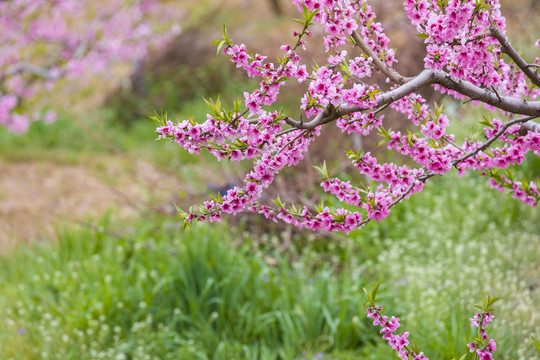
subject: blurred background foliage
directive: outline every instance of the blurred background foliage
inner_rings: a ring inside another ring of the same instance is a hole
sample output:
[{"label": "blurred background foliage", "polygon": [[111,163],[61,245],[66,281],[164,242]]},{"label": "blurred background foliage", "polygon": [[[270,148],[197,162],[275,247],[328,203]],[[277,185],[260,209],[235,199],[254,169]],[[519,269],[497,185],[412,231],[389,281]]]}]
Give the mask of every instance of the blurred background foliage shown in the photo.
[{"label": "blurred background foliage", "polygon": [[[250,164],[218,163],[209,155],[191,156],[171,144],[155,141],[154,125],[147,117],[154,111],[166,111],[174,121],[192,117],[203,122],[206,108],[201,98],[220,98],[227,103],[258,86],[222,56],[216,56],[211,41],[219,39],[222,24],[227,24],[232,39],[272,58],[280,56],[279,45],[289,41],[296,10],[286,1],[251,1],[183,0],[177,4],[184,12],[181,36],[163,53],[153,55],[147,62],[137,64],[130,78],[113,89],[96,82],[75,101],[66,102],[65,93],[49,106],[61,104],[58,120],[52,124],[34,123],[28,134],[19,137],[0,129],[0,280],[0,355],[6,359],[385,359],[395,356],[364,315],[362,287],[382,282],[379,298],[387,313],[401,317],[403,326],[431,360],[461,357],[471,337],[469,320],[483,293],[501,297],[490,334],[497,340],[499,359],[540,359],[528,335],[540,336],[540,223],[537,211],[489,188],[487,181],[474,173],[458,181],[456,175],[431,180],[422,194],[395,208],[389,218],[348,236],[300,231],[287,225],[266,223],[262,218],[248,215],[225,219],[224,224],[197,225],[192,232],[181,232],[172,203],[185,207],[200,203],[217,189],[236,184]],[[299,168],[284,172],[269,191],[268,200],[280,192],[284,201],[312,204],[325,195],[308,188],[320,182],[311,167],[326,158],[335,173],[355,181],[365,181],[346,166],[345,145],[377,152],[377,137],[354,139],[327,128]],[[400,1],[372,2],[397,51],[399,70],[408,76],[420,72],[424,46],[402,14]],[[531,45],[540,35],[535,25],[540,21],[539,1],[501,1],[508,21],[510,39],[526,57],[538,56]],[[426,94],[428,98],[446,103],[456,135],[464,137],[481,130],[475,122],[486,111]],[[302,87],[286,86],[279,101],[297,118]],[[540,178],[540,158],[534,156],[518,171],[530,178]],[[386,124],[394,129],[405,129],[403,121],[389,111]],[[319,53],[304,53],[322,62]],[[313,46],[322,33],[314,32]],[[403,161],[387,154],[387,161]]]}]

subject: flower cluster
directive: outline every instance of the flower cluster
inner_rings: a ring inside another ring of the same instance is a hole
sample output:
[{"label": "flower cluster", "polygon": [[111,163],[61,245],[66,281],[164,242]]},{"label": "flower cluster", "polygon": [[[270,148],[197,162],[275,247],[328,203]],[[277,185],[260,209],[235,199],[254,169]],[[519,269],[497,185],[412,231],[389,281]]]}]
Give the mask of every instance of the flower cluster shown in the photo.
[{"label": "flower cluster", "polygon": [[500,60],[500,50],[494,46],[497,42],[495,38],[488,36],[487,31],[491,25],[495,25],[504,32],[506,23],[500,12],[500,4],[496,1],[484,1],[480,3],[473,1],[450,0],[443,3],[425,0],[404,0],[404,7],[408,17],[419,33],[426,37],[427,55],[424,60],[426,67],[439,70],[447,69],[451,75],[467,80],[476,85],[481,85],[487,87],[501,85],[509,75],[509,66]]},{"label": "flower cluster", "polygon": [[428,360],[428,358],[421,352],[416,353],[408,348],[409,342],[408,337],[410,332],[405,332],[401,334],[396,333],[397,329],[401,326],[399,322],[399,318],[393,316],[390,318],[381,314],[382,306],[378,305],[367,308],[367,317],[373,319],[373,325],[381,327],[380,333],[383,334],[382,338],[388,341],[388,343],[394,350],[398,352],[398,356],[403,360],[413,359],[414,360]]},{"label": "flower cluster", "polygon": [[106,72],[108,77],[112,76],[111,65],[115,62],[132,63],[142,60],[148,53],[150,47],[162,47],[181,29],[176,25],[165,31],[156,31],[150,19],[159,17],[162,22],[172,22],[176,12],[161,5],[156,0],[134,1],[109,0],[104,4],[90,1],[70,0],[17,0],[0,3],[0,41],[2,48],[0,55],[0,124],[15,133],[25,133],[31,121],[42,119],[47,122],[54,121],[55,115],[51,113],[28,115],[23,107],[25,101],[30,101],[40,91],[53,89],[59,79],[64,78],[73,81],[89,76]]},{"label": "flower cluster", "polygon": [[[187,222],[197,219],[219,220],[222,213],[236,214],[244,209],[258,213],[273,221],[282,221],[307,229],[349,232],[362,227],[371,220],[380,221],[388,216],[393,207],[423,189],[426,181],[436,175],[445,175],[455,168],[460,176],[471,169],[489,177],[492,186],[499,190],[510,189],[514,197],[535,207],[540,200],[537,188],[533,182],[516,179],[499,170],[524,163],[528,152],[540,153],[540,125],[527,123],[536,117],[539,103],[534,101],[540,93],[533,84],[540,81],[515,58],[502,58],[504,44],[493,34],[503,34],[505,26],[498,1],[450,0],[446,1],[404,0],[405,11],[426,43],[425,71],[412,78],[403,77],[391,66],[397,61],[382,28],[366,0],[291,0],[303,15],[302,30],[293,32],[296,44],[280,46],[285,56],[275,64],[259,53],[253,54],[245,46],[232,43],[225,29],[219,47],[228,58],[251,77],[260,79],[258,88],[244,92],[244,109],[238,103],[233,110],[224,110],[219,102],[209,104],[211,110],[203,124],[188,119],[175,124],[167,119],[155,118],[162,124],[157,130],[159,137],[168,139],[194,154],[205,148],[218,159],[237,161],[250,159],[255,163],[242,184],[220,197],[206,203],[198,213],[182,214]],[[338,208],[323,205],[313,208],[282,204],[278,197],[275,207],[258,203],[262,193],[284,167],[295,165],[309,149],[310,144],[321,134],[321,127],[333,122],[342,132],[364,136],[372,134],[376,128],[387,148],[412,159],[416,167],[380,162],[370,153],[348,151],[347,156],[356,170],[374,184],[361,190],[350,183],[333,177],[321,168],[323,190],[349,206]],[[489,109],[501,108],[508,120],[484,119],[485,140],[468,139],[458,142],[455,135],[448,133],[450,119],[439,106],[430,107],[417,90],[431,85],[442,93],[449,93],[459,98],[470,97],[473,103],[484,102]],[[290,80],[308,85],[299,105],[309,120],[294,121],[284,112],[271,111],[268,107],[275,103],[283,85]],[[297,49],[306,47],[305,37],[312,36],[311,27],[320,24],[325,32],[323,43],[327,63],[308,69]],[[386,108],[406,116],[411,125],[406,132],[385,130],[383,121]],[[383,73],[391,84],[387,92],[378,83],[366,81],[376,72]],[[364,54],[351,58],[345,46],[349,42]]]},{"label": "flower cluster", "polygon": [[470,352],[476,352],[478,359],[483,360],[493,360],[492,353],[493,351],[497,350],[496,342],[488,337],[485,327],[493,320],[494,316],[489,312],[485,313],[477,313],[474,317],[470,319],[471,323],[471,327],[475,328],[479,328],[479,336],[472,342],[466,345],[468,346]]},{"label": "flower cluster", "polygon": [[[415,344],[412,348],[409,345],[409,331],[398,335],[397,330],[400,326],[399,318],[393,316],[390,318],[381,314],[382,306],[376,304],[375,300],[377,292],[379,286],[378,285],[371,291],[364,289],[369,300],[367,311],[367,317],[373,319],[373,325],[381,327],[380,333],[383,339],[387,340],[389,345],[398,353],[399,358],[406,360],[428,360]],[[490,306],[500,298],[492,298],[489,296],[484,296],[482,306],[476,305],[482,312],[477,314],[472,318],[470,318],[471,326],[479,329],[478,334],[471,343],[467,344],[470,352],[476,352],[476,359],[485,360],[493,360],[492,354],[497,348],[495,341],[489,338],[485,329],[488,323],[492,321],[494,317],[491,312]]]},{"label": "flower cluster", "polygon": [[511,192],[514,199],[520,200],[526,204],[535,207],[540,201],[540,194],[536,184],[531,181],[529,182],[513,181],[503,174],[500,174],[496,169],[489,172],[490,179],[489,180],[491,188],[495,189],[501,192],[505,192],[507,188]]},{"label": "flower cluster", "polygon": [[219,121],[219,114],[208,114],[206,123],[198,124],[193,121],[185,120],[175,125],[171,120],[156,130],[160,138],[168,138],[191,153],[199,153],[201,148],[205,148],[219,160],[226,159],[237,161],[253,158],[262,154],[263,150],[268,152],[277,148],[277,143],[272,147],[268,146],[277,135],[281,128],[280,114],[276,112],[259,114],[259,124],[252,124],[240,114],[233,114],[236,120],[235,124]]}]

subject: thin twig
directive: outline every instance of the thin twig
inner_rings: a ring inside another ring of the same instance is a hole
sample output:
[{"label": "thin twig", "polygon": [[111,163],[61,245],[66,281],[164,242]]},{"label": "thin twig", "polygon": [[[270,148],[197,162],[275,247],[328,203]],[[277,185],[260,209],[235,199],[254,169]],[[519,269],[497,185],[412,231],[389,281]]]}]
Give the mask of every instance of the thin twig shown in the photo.
[{"label": "thin twig", "polygon": [[447,142],[452,145],[459,150],[464,153],[466,153],[460,146],[456,144],[451,140],[450,139],[450,138],[446,136],[445,135],[444,140]]},{"label": "thin twig", "polygon": [[370,46],[365,42],[357,31],[355,31],[351,34],[353,39],[360,48],[367,56],[372,58],[374,66],[388,77],[392,82],[402,85],[413,79],[401,75],[393,68],[384,63]]},{"label": "thin twig", "polygon": [[[308,132],[308,130],[305,130],[301,132],[296,136],[288,142],[280,149],[276,155],[279,155],[283,150],[289,146],[295,141],[302,136]],[[297,130],[296,128],[295,130]]]},{"label": "thin twig", "polygon": [[492,36],[496,38],[500,44],[503,50],[536,86],[540,87],[540,76],[537,71],[531,68],[527,63],[512,46],[505,35],[495,26],[493,25],[489,28]]},{"label": "thin twig", "polygon": [[516,124],[525,123],[538,116],[531,116],[512,120],[505,123],[497,133],[472,151],[471,151],[460,158],[456,159],[457,160],[452,161],[452,165],[455,166],[467,159],[474,156],[479,152],[484,150],[487,148],[495,141],[511,126]]},{"label": "thin twig", "polygon": [[491,88],[492,90],[496,95],[500,102],[502,102],[501,98],[493,85],[491,85]]},{"label": "thin twig", "polygon": [[27,73],[35,76],[44,78],[48,80],[58,80],[63,76],[63,72],[55,73],[52,72],[51,69],[45,67],[41,67],[28,63],[22,62],[9,69],[7,72],[7,75],[13,75],[19,73]]},{"label": "thin twig", "polygon": [[276,137],[282,136],[293,131],[299,130],[296,128],[290,128],[285,130],[284,130],[277,134]]},{"label": "thin twig", "polygon": [[376,115],[384,110],[388,107],[389,107],[390,104],[386,104],[382,106],[374,112],[374,115]]}]

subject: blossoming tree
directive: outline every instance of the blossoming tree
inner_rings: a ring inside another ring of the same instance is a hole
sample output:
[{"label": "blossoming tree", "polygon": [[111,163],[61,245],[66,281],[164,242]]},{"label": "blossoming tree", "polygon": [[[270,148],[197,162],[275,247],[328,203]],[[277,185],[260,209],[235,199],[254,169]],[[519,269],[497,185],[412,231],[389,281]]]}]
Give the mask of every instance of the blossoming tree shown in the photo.
[{"label": "blossoming tree", "polygon": [[55,120],[55,114],[51,111],[41,114],[29,115],[27,103],[32,101],[40,91],[53,90],[63,77],[71,83],[84,77],[106,73],[108,78],[112,77],[111,64],[118,62],[132,63],[145,57],[151,46],[158,47],[162,46],[173,36],[178,33],[179,27],[156,28],[150,19],[159,17],[166,25],[174,19],[169,15],[174,13],[155,0],[106,1],[70,0],[14,0],[0,2],[0,123],[9,130],[18,133],[24,133],[32,120],[42,119],[48,122]]},{"label": "blossoming tree", "polygon": [[[237,101],[231,109],[225,109],[220,102],[209,102],[210,109],[206,121],[198,123],[191,119],[174,123],[165,116],[156,115],[158,137],[170,140],[192,153],[205,149],[219,160],[239,161],[250,159],[255,163],[242,184],[206,202],[196,211],[178,211],[187,226],[194,220],[219,221],[223,213],[236,214],[245,210],[261,214],[273,221],[283,221],[305,229],[348,232],[361,228],[372,220],[380,221],[387,217],[393,207],[422,190],[429,179],[437,175],[446,175],[455,169],[460,176],[469,171],[477,171],[486,176],[494,189],[511,192],[513,197],[535,207],[540,198],[536,184],[515,178],[506,168],[524,163],[528,151],[540,156],[540,126],[534,119],[540,117],[540,77],[537,71],[540,58],[524,60],[510,42],[498,0],[404,0],[403,8],[425,44],[424,70],[417,74],[401,74],[392,66],[398,61],[389,39],[366,0],[292,0],[302,15],[294,44],[280,47],[285,57],[274,63],[261,54],[253,54],[242,44],[234,44],[224,28],[222,41],[215,42],[220,50],[250,77],[259,79],[260,87],[244,94],[245,102]],[[373,180],[374,185],[366,188],[332,176],[325,165],[316,167],[323,179],[320,187],[346,205],[340,208],[286,205],[277,199],[274,206],[259,203],[261,195],[283,168],[297,165],[324,127],[333,125],[349,134],[368,135],[377,131],[387,149],[410,158],[417,166],[382,163],[372,154],[348,150],[346,156],[358,172]],[[429,104],[417,91],[427,88],[458,100],[485,106],[493,116],[481,120],[485,136],[484,140],[458,139],[446,130],[451,120],[441,107]],[[425,359],[422,353],[407,346],[407,332],[398,336],[399,319],[384,317],[374,301],[376,290],[368,292],[368,314],[402,359]],[[293,81],[308,83],[308,90],[299,101],[306,118],[292,119],[286,112],[270,110],[284,84]],[[491,359],[497,344],[486,336],[485,327],[491,320],[490,307],[495,299],[486,298],[479,314],[471,319],[472,326],[480,329],[479,336],[468,346],[477,358]],[[327,59],[325,64],[308,68],[300,53],[317,22],[326,32],[322,45]],[[409,125],[406,133],[386,129],[383,111],[397,111]],[[383,74],[388,85],[383,86],[372,79],[375,73]]]},{"label": "blossoming tree", "polygon": [[[223,213],[236,214],[245,210],[263,214],[267,219],[280,220],[306,229],[349,232],[362,227],[371,220],[382,221],[394,206],[422,190],[427,180],[436,175],[445,175],[455,168],[460,175],[475,169],[488,177],[492,187],[501,191],[509,189],[515,198],[535,207],[540,199],[537,187],[533,182],[520,181],[500,171],[512,165],[522,164],[529,150],[540,156],[540,125],[532,120],[540,116],[540,94],[539,57],[529,64],[513,47],[505,35],[505,23],[498,0],[406,0],[403,5],[407,15],[426,44],[425,70],[413,76],[404,76],[391,67],[397,60],[388,39],[366,0],[292,0],[303,16],[300,30],[294,32],[295,44],[280,47],[286,56],[277,63],[268,62],[265,56],[249,52],[244,45],[233,44],[224,28],[224,39],[218,43],[221,50],[251,77],[260,78],[260,88],[244,93],[244,107],[238,101],[230,111],[223,108],[220,102],[210,103],[210,111],[202,124],[188,119],[175,124],[162,116],[154,117],[161,125],[157,130],[160,138],[168,139],[194,154],[205,148],[219,160],[255,160],[255,167],[245,177],[244,184],[228,191],[226,195],[206,202],[199,212],[181,213],[187,223],[196,220],[218,221]],[[278,200],[275,207],[258,204],[261,194],[284,167],[296,165],[303,157],[313,140],[321,134],[321,127],[333,125],[345,132],[367,135],[377,130],[387,148],[410,158],[418,165],[413,168],[392,163],[380,163],[373,154],[348,150],[346,155],[356,169],[376,182],[376,186],[365,189],[331,176],[325,165],[317,168],[323,177],[322,188],[350,207],[333,209],[287,206]],[[450,119],[439,106],[430,106],[417,90],[430,88],[459,100],[467,99],[492,111],[494,117],[481,120],[485,128],[485,141],[462,140],[460,145],[455,135],[446,132]],[[288,81],[309,82],[308,90],[299,102],[307,120],[290,118],[284,111],[271,111],[267,108],[276,102],[281,87]],[[297,50],[305,45],[315,23],[321,23],[326,33],[323,46],[327,57],[327,64],[308,70]],[[412,125],[406,134],[385,129],[381,112],[388,108],[403,115]],[[384,74],[391,85],[390,91],[383,91],[377,83],[369,81],[375,71]]]}]

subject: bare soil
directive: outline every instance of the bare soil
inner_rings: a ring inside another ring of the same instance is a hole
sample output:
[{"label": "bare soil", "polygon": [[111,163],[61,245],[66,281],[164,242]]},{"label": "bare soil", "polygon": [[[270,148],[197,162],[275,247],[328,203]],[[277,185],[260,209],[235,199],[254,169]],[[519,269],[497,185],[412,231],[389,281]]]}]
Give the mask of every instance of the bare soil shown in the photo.
[{"label": "bare soil", "polygon": [[55,227],[63,224],[67,225],[86,224],[89,218],[99,219],[109,210],[114,210],[115,215],[124,218],[134,216],[150,204],[163,210],[181,187],[176,179],[169,174],[162,173],[150,164],[141,162],[134,164],[118,159],[99,159],[91,164],[77,165],[58,164],[53,162],[24,162],[14,163],[0,160],[0,252],[4,252],[19,242],[40,242],[46,239],[54,238]]}]

